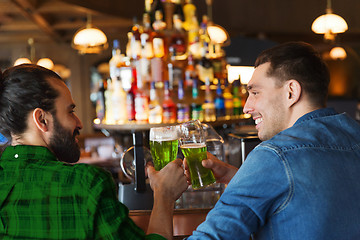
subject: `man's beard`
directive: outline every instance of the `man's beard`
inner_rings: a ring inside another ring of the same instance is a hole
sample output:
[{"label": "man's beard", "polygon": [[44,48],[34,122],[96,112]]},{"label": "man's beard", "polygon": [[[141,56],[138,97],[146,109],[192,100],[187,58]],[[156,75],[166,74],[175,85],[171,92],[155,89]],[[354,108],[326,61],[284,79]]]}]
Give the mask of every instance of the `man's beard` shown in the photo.
[{"label": "man's beard", "polygon": [[69,130],[64,128],[60,123],[56,117],[55,116],[53,117],[54,121],[54,135],[51,137],[49,146],[51,150],[59,160],[64,162],[73,163],[78,161],[80,156],[80,149],[78,144],[75,139],[76,135],[79,135],[79,130],[75,129],[73,133],[69,133]]}]

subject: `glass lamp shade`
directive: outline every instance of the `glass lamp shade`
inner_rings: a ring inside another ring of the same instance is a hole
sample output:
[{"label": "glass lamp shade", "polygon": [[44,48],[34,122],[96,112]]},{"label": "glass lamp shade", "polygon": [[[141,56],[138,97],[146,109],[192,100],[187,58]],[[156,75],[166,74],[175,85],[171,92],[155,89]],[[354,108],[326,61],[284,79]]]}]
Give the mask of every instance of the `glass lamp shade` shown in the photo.
[{"label": "glass lamp shade", "polygon": [[53,61],[49,58],[42,58],[38,60],[37,65],[44,67],[51,70],[53,69],[54,65]]},{"label": "glass lamp shade", "polygon": [[103,50],[107,48],[108,45],[106,36],[100,29],[92,27],[87,27],[85,28],[80,30],[76,32],[73,38],[72,45],[72,47],[78,50],[81,54],[90,53],[99,53]]},{"label": "glass lamp shade", "polygon": [[329,32],[333,34],[342,33],[348,30],[348,26],[345,20],[340,16],[335,14],[329,13],[322,15],[315,19],[311,27],[312,31],[318,34],[325,34],[329,33]]},{"label": "glass lamp shade", "polygon": [[31,61],[27,58],[19,58],[15,61],[14,66],[16,66],[22,64],[31,64]]},{"label": "glass lamp shade", "polygon": [[347,56],[347,54],[345,50],[343,49],[345,48],[339,47],[335,47],[333,48],[332,48],[329,54],[331,58],[331,59],[335,60],[337,59],[342,60],[346,58]]},{"label": "glass lamp shade", "polygon": [[216,25],[211,25],[207,27],[207,30],[210,38],[214,43],[221,44],[225,43],[229,38],[228,34],[224,28],[220,26]]}]

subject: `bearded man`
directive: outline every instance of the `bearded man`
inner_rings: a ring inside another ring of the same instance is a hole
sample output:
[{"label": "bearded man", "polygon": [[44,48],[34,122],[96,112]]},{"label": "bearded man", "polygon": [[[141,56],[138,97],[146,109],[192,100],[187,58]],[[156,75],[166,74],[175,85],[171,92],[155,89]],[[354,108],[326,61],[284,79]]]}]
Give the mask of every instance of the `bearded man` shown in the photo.
[{"label": "bearded man", "polygon": [[52,71],[36,65],[24,64],[7,69],[0,77],[0,132],[11,140],[11,145],[6,148],[2,154],[0,161],[0,238],[13,239],[157,239],[172,238],[172,219],[174,202],[187,187],[186,179],[183,173],[181,160],[175,160],[161,171],[149,171],[150,182],[154,192],[154,206],[146,235],[128,216],[129,210],[118,201],[114,182],[109,173],[97,167],[84,164],[68,164],[78,162],[80,151],[76,137],[83,126],[75,111],[75,104],[66,85],[58,75]]}]

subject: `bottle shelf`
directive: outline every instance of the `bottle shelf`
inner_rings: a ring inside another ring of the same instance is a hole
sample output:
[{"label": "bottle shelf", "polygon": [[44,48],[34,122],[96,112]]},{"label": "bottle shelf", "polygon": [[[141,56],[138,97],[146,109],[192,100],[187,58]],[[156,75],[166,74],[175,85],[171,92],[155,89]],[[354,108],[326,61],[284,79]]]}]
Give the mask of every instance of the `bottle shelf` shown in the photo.
[{"label": "bottle shelf", "polygon": [[[108,124],[104,123],[96,124],[94,122],[94,128],[98,129],[102,129],[120,131],[132,132],[139,131],[143,131],[150,130],[150,128],[157,127],[174,125],[181,124],[179,123],[162,123],[156,124],[144,123],[140,123],[133,121],[135,122],[128,122],[124,124]],[[215,127],[221,126],[226,124],[227,125],[246,123],[251,120],[250,118],[246,118],[242,116],[240,117],[228,119],[222,118],[215,121],[209,122],[204,121],[201,123],[205,123]]]}]

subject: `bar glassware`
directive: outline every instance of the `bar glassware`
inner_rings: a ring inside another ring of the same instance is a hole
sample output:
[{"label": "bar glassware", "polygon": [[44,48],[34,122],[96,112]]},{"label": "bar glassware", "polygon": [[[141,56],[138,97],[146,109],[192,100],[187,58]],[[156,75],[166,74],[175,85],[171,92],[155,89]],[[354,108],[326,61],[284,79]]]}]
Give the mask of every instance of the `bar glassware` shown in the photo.
[{"label": "bar glassware", "polygon": [[211,170],[203,167],[201,163],[203,159],[207,159],[207,154],[206,139],[205,132],[199,120],[193,120],[179,125],[180,131],[180,135],[179,142],[181,150],[187,162],[189,168],[191,180],[192,188],[197,189],[203,188],[212,184],[216,182],[215,178]]},{"label": "bar glassware", "polygon": [[178,130],[177,126],[166,126],[164,127],[156,127],[150,129],[149,140],[150,149],[153,160],[154,166],[157,171],[161,170],[164,167],[170,162],[176,159],[178,151]]}]

